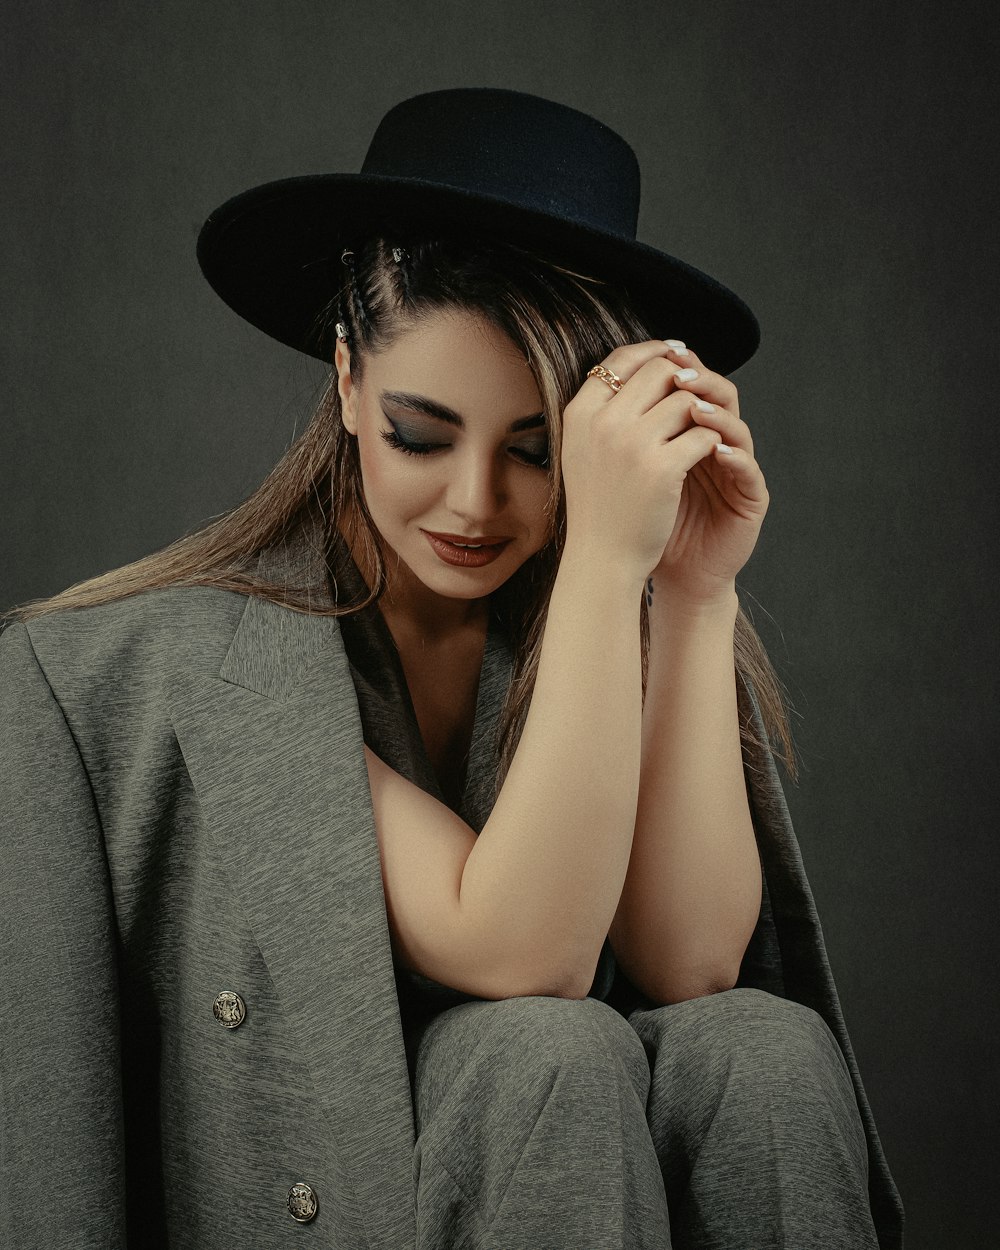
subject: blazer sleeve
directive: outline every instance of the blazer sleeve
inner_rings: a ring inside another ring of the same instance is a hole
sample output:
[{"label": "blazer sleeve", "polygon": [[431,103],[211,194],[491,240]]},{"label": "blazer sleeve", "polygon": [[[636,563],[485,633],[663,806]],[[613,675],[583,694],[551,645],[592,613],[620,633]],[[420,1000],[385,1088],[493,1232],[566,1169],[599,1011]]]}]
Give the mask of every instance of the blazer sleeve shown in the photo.
[{"label": "blazer sleeve", "polygon": [[0,1245],[19,1250],[68,1245],[117,1248],[126,1245],[118,992],[112,895],[101,827],[92,789],[72,732],[36,658],[26,625],[17,623],[0,635]]}]

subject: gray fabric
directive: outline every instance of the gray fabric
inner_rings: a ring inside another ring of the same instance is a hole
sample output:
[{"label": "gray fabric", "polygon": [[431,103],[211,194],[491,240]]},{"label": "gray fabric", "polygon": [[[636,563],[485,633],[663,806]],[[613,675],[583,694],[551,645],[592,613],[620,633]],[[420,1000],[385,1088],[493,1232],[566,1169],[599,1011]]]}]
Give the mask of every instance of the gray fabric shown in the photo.
[{"label": "gray fabric", "polygon": [[[262,600],[207,588],[177,588],[13,625],[0,639],[0,969],[0,1244],[26,1248],[56,1245],[204,1247],[234,1235],[247,1249],[276,1246],[301,1230],[283,1208],[289,1186],[304,1180],[318,1192],[319,1213],[308,1231],[314,1246],[392,1248],[415,1244],[413,1104],[354,684],[336,619],[293,612]],[[798,850],[769,755],[748,759],[748,783],[774,915],[762,916],[747,965],[753,976],[820,1011],[848,1062],[868,1141],[874,1213],[882,1247],[900,1245],[899,1206],[850,1049]],[[323,558],[322,542],[309,533],[263,558],[264,572],[296,582],[312,577]],[[247,1003],[247,1019],[234,1031],[219,1026],[211,1006],[220,990],[237,990]],[[758,716],[747,691],[740,692],[744,714]]]},{"label": "gray fabric", "polygon": [[[195,589],[149,593],[112,605],[11,627],[0,640],[0,799],[6,825],[0,862],[3,1032],[0,1215],[0,1246],[125,1246],[142,1247],[211,1247],[232,1239],[250,1250],[271,1250],[298,1231],[283,1206],[289,1187],[301,1179],[316,1188],[321,1209],[309,1230],[313,1246],[399,1248],[415,1237],[411,1187],[412,1109],[357,707],[336,624],[224,592]],[[232,1032],[216,1023],[212,1002],[226,988],[244,996],[248,1018]],[[119,1033],[122,1063],[112,1062]]]},{"label": "gray fabric", "polygon": [[877,1244],[867,1194],[868,1152],[849,1073],[835,1039],[816,1012],[758,990],[737,989],[677,1005],[633,1012],[628,1021],[603,1002],[528,998],[460,1005],[432,1021],[419,1046],[415,1106],[418,1135],[414,1157],[418,1250],[533,1250],[540,1246],[623,1248],[636,1250],[755,1250],[776,1246],[807,1250],[874,1250]]}]

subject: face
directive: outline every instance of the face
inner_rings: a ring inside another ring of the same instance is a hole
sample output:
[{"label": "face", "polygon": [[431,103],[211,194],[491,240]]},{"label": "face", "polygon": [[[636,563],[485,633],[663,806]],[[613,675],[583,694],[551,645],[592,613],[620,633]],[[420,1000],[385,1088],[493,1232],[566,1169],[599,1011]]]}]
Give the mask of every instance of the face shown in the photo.
[{"label": "face", "polygon": [[540,395],[527,363],[512,341],[489,322],[461,310],[438,311],[400,334],[390,348],[365,359],[362,379],[354,385],[346,345],[338,343],[336,360],[345,429],[357,438],[365,500],[385,546],[393,595],[415,594],[444,600],[479,599],[493,592],[550,539],[545,509],[549,498],[548,445]]}]

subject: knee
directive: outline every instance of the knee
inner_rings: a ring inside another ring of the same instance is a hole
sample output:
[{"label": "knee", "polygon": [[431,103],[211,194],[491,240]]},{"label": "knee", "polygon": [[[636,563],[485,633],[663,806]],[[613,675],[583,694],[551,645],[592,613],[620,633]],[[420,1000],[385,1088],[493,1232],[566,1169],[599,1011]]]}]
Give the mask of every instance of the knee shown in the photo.
[{"label": "knee", "polygon": [[714,1006],[718,1021],[715,1044],[722,1050],[722,1066],[737,1101],[753,1116],[781,1116],[783,1134],[791,1140],[799,1133],[806,1142],[815,1142],[818,1124],[825,1124],[830,1131],[828,1140],[841,1142],[843,1158],[867,1173],[867,1144],[851,1075],[843,1052],[823,1017],[806,1005],[747,987],[714,996],[725,1001]]},{"label": "knee", "polygon": [[676,1046],[676,1027],[680,1025],[691,1044],[687,1050],[693,1064],[707,1064],[714,1071],[751,1074],[755,1083],[781,1085],[799,1079],[833,1080],[849,1089],[851,1083],[845,1057],[822,1016],[805,1005],[755,989],[739,988],[659,1009],[645,1014],[678,1013],[675,1019],[663,1014],[659,1022]]},{"label": "knee", "polygon": [[719,1017],[719,1034],[730,1048],[755,1050],[762,1057],[769,1055],[781,1056],[785,1063],[803,1065],[808,1068],[834,1060],[838,1067],[845,1067],[845,1061],[839,1046],[823,1018],[814,1010],[801,1003],[751,988],[742,988],[714,996],[721,1001],[714,1005]]},{"label": "knee", "polygon": [[630,1021],[653,1052],[649,1114],[652,1123],[692,1141],[701,1141],[714,1125],[725,1125],[728,1132],[779,1120],[782,1141],[814,1141],[818,1124],[826,1125],[852,1161],[865,1168],[866,1145],[854,1088],[843,1052],[822,1017],[806,1006],[761,991],[741,988],[633,1014]]},{"label": "knee", "polygon": [[627,1020],[605,1002],[591,998],[581,1000],[532,996],[507,999],[498,1004],[494,1036],[496,1043],[504,1048],[508,1061],[528,1069],[580,1070],[590,1079],[626,1070],[641,1099],[645,1098],[649,1080],[649,1068],[643,1044]]},{"label": "knee", "polygon": [[536,996],[526,996],[502,1000],[501,1009],[502,1024],[498,1024],[498,1031],[508,1034],[526,1054],[541,1053],[567,1063],[606,1059],[610,1051],[635,1047],[642,1051],[641,1044],[626,1020],[605,1003],[592,998],[576,999]]}]

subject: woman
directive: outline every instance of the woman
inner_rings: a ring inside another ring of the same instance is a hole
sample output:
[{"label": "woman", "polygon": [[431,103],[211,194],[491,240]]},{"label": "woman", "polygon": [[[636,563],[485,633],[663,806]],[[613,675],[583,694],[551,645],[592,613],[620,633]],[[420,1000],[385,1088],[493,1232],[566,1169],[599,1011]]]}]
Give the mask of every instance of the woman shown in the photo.
[{"label": "woman", "polygon": [[[729,373],[755,350],[755,319],[731,291],[635,239],[639,171],[625,141],[586,115],[518,92],[461,90],[416,96],[384,117],[360,175],[328,175],[259,187],[227,203],[205,224],[198,250],[207,278],[238,312],[273,336],[333,363],[330,387],[311,425],[255,494],[231,514],[160,553],[20,610],[2,640],[6,809],[12,833],[4,839],[4,1245],[277,1245],[306,1223],[314,1244],[334,1246],[899,1246],[901,1215],[847,1037],[769,747],[769,732],[792,758],[778,684],[735,595],[734,578],[752,551],[769,499]],[[27,1219],[24,1198],[42,1177],[47,1198]]]}]

